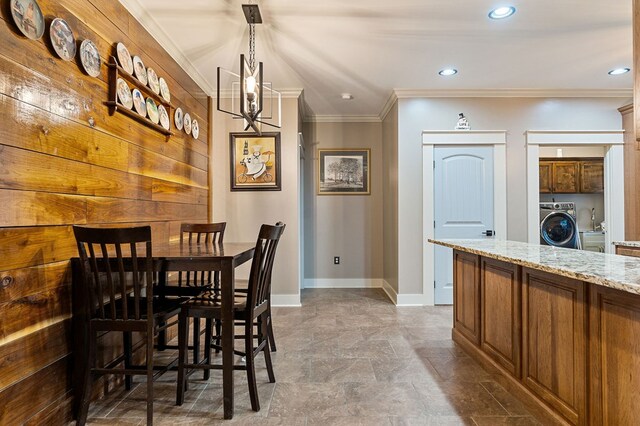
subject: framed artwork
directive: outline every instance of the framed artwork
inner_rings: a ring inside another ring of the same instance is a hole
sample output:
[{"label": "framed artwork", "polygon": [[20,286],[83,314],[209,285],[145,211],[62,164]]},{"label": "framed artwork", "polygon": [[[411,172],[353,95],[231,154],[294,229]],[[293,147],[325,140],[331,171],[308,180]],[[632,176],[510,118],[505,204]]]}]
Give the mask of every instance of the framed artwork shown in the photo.
[{"label": "framed artwork", "polygon": [[230,165],[231,191],[281,191],[281,170],[280,133],[263,133],[259,136],[253,133],[230,133]]},{"label": "framed artwork", "polygon": [[318,195],[370,195],[370,149],[318,149]]}]

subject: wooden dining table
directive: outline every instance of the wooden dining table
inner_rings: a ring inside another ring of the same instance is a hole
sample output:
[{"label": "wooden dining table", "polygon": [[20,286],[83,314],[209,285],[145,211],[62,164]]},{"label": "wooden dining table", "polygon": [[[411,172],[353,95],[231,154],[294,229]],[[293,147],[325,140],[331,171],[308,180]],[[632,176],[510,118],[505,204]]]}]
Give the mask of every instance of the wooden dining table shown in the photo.
[{"label": "wooden dining table", "polygon": [[[220,288],[222,304],[221,330],[222,334],[223,382],[223,393],[224,419],[233,419],[234,407],[234,319],[235,268],[252,259],[256,243],[232,243],[214,244],[202,242],[188,242],[170,241],[172,242],[154,243],[152,247],[154,269],[161,276],[169,272],[184,271],[220,271]],[[88,347],[85,343],[88,339],[86,327],[80,325],[85,321],[88,314],[83,308],[86,304],[80,303],[83,299],[81,286],[73,285],[73,305],[75,338],[76,372],[81,377],[87,367],[86,362],[88,358]],[[73,284],[79,282],[79,258],[72,258],[72,264]],[[75,385],[76,398],[81,390]],[[162,283],[167,280],[161,278]]]}]

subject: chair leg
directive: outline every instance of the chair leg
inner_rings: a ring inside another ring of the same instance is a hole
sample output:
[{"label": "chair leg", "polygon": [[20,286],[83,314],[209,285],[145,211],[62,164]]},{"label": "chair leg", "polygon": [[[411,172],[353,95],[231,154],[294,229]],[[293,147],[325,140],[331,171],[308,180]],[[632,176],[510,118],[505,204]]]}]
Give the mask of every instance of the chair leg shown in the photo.
[{"label": "chair leg", "polygon": [[272,318],[271,314],[270,307],[269,307],[265,321],[267,325],[267,333],[271,350],[271,351],[275,352],[277,351],[272,324]]},{"label": "chair leg", "polygon": [[153,422],[153,376],[154,372],[153,365],[154,336],[154,334],[148,332],[147,335],[147,353],[146,357],[147,377],[147,425],[152,426]]},{"label": "chair leg", "polygon": [[93,379],[93,374],[91,370],[95,367],[96,335],[95,337],[94,332],[90,332],[89,341],[89,348],[87,356],[87,364],[82,382],[82,395],[78,406],[77,425],[80,426],[85,426],[88,414],[89,405],[91,398]]},{"label": "chair leg", "polygon": [[245,353],[247,377],[252,410],[256,412],[260,410],[257,388],[255,370],[255,359],[253,355],[254,348],[253,343],[253,321],[247,319],[245,329]]},{"label": "chair leg", "polygon": [[188,355],[188,331],[189,319],[185,312],[181,311],[179,315],[178,326],[178,365],[177,386],[176,405],[183,405],[185,387],[186,383],[185,365]]},{"label": "chair leg", "polygon": [[[125,369],[129,369],[132,364],[132,336],[131,332],[123,332],[123,345],[125,358],[124,359],[124,363]],[[125,390],[131,390],[132,386],[132,375],[125,374]]]},{"label": "chair leg", "polygon": [[266,314],[264,316],[265,318],[260,322],[261,330],[261,339],[267,339],[267,343],[263,349],[265,360],[266,365],[270,383],[274,383],[276,382],[272,364],[270,350],[270,346],[271,338],[268,332],[270,321],[269,322],[270,316]]},{"label": "chair leg", "polygon": [[[204,351],[203,362],[210,366],[211,362],[211,351],[212,329],[212,318],[207,318],[205,322],[205,332],[204,347]],[[203,380],[209,380],[210,376],[210,370],[205,368],[203,375]]]},{"label": "chair leg", "polygon": [[194,338],[193,346],[193,363],[198,364],[200,358],[199,354],[200,350],[200,327],[201,323],[200,318],[194,318],[193,323],[193,340]]},{"label": "chair leg", "polygon": [[215,352],[216,354],[220,352],[219,346],[220,348],[221,344],[221,323],[220,319],[215,319],[215,334],[216,338],[215,341],[216,347]]}]

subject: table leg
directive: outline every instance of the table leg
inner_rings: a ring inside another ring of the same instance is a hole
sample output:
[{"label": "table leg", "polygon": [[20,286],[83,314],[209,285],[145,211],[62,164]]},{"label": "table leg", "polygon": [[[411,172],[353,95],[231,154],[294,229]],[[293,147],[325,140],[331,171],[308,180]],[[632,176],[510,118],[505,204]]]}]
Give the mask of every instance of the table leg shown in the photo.
[{"label": "table leg", "polygon": [[223,387],[224,419],[232,419],[234,410],[234,371],[233,367],[234,363],[234,320],[233,316],[234,294],[234,268],[233,261],[231,259],[222,261],[221,278],[222,316],[222,344],[223,366]]}]

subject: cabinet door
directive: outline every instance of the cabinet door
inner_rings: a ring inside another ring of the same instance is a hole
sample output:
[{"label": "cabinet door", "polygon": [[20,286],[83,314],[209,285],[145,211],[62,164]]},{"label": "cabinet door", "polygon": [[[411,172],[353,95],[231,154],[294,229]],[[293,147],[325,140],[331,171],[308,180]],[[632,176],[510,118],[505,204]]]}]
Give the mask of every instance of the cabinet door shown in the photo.
[{"label": "cabinet door", "polygon": [[454,330],[472,342],[476,345],[480,345],[480,287],[479,264],[479,256],[468,253],[458,251],[454,251],[454,275],[453,279],[454,291]]},{"label": "cabinet door", "polygon": [[537,396],[551,406],[573,424],[585,424],[586,396],[586,323],[585,283],[531,269],[523,269],[522,318],[523,342],[522,377],[523,383]]},{"label": "cabinet door", "polygon": [[553,192],[552,185],[552,162],[544,161],[539,161],[539,189],[540,193],[549,193]]},{"label": "cabinet door", "polygon": [[552,167],[553,182],[552,187],[554,193],[577,193],[579,189],[578,181],[579,175],[579,161],[559,161],[557,162],[553,162]]},{"label": "cabinet door", "polygon": [[515,377],[520,377],[521,339],[521,296],[520,267],[516,265],[482,257],[481,262],[481,347],[483,351]]},{"label": "cabinet door", "polygon": [[580,161],[580,192],[585,193],[602,193],[604,190],[604,166],[603,161],[594,160],[596,161]]},{"label": "cabinet door", "polygon": [[590,423],[596,425],[638,425],[638,409],[640,405],[640,337],[640,296],[591,284],[590,339],[590,364],[591,372],[590,397]]}]

